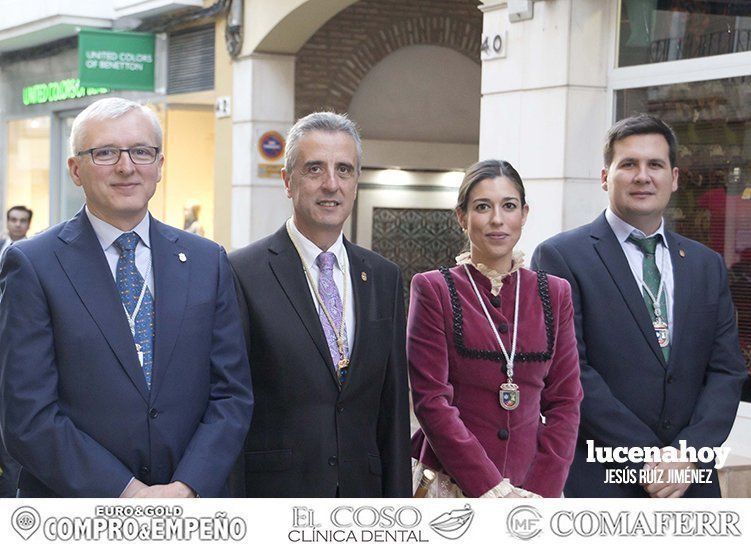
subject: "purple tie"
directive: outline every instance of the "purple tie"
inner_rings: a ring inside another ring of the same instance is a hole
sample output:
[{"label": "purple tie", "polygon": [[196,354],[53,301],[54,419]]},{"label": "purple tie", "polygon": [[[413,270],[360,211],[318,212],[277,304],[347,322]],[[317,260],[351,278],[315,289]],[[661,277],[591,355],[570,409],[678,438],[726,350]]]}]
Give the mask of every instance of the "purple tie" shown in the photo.
[{"label": "purple tie", "polygon": [[[333,277],[333,269],[336,257],[332,252],[323,252],[315,259],[320,272],[318,284],[318,288],[320,295],[334,322],[337,331],[341,330],[340,329],[343,317],[342,301]],[[334,366],[338,374],[338,363],[341,358],[335,333],[331,326],[329,320],[325,314],[323,308],[319,308],[319,315],[331,354]],[[343,337],[345,356],[347,351],[347,336],[345,329]]]}]

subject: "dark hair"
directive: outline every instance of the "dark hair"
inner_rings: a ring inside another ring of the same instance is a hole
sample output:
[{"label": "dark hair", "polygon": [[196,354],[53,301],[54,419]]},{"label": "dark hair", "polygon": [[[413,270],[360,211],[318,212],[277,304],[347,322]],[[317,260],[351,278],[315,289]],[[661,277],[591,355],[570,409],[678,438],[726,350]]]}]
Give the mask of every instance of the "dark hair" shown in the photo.
[{"label": "dark hair", "polygon": [[6,221],[10,221],[10,213],[14,211],[19,211],[28,213],[29,219],[30,224],[33,216],[32,210],[22,205],[17,205],[19,206],[14,206],[8,209],[6,213]]},{"label": "dark hair", "polygon": [[628,117],[623,119],[614,124],[607,133],[603,154],[605,167],[609,167],[612,161],[614,154],[614,144],[630,136],[636,135],[655,134],[662,135],[668,143],[669,149],[669,159],[671,168],[675,166],[678,144],[676,135],[670,126],[660,119],[654,116],[644,113]]},{"label": "dark hair", "polygon": [[473,187],[478,183],[486,179],[493,179],[499,177],[504,177],[510,180],[516,187],[520,194],[521,206],[526,205],[525,190],[521,177],[513,166],[505,160],[486,160],[475,163],[467,169],[462,182],[459,188],[456,209],[466,213],[468,205],[468,197]]}]

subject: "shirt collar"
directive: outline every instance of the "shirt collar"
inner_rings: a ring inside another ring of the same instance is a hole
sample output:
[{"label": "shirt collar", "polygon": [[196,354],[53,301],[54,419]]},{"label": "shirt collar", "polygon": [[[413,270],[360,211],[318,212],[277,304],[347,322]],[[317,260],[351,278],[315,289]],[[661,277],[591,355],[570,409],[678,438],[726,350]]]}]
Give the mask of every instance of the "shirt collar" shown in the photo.
[{"label": "shirt collar", "polygon": [[[626,242],[628,237],[632,235],[637,238],[647,238],[648,236],[642,231],[626,222],[618,216],[608,207],[605,212],[605,217],[619,242],[622,244]],[[663,218],[658,229],[652,236],[659,234],[664,247],[668,247],[667,239],[665,235],[664,222]]]},{"label": "shirt collar", "polygon": [[[98,218],[85,205],[85,211],[100,244],[103,250],[106,251],[120,235],[124,234],[125,232]],[[146,247],[150,249],[150,238],[149,234],[150,220],[150,214],[147,212],[144,217],[139,223],[131,232],[135,232]]]},{"label": "shirt collar", "polygon": [[[301,257],[309,268],[316,266],[316,260],[319,254],[324,253],[317,245],[302,234],[295,224],[292,218],[288,218],[288,222],[289,230],[301,253]],[[343,235],[341,232],[335,242],[329,247],[327,251],[333,253],[336,257],[336,265],[340,270],[342,260],[346,258],[346,254],[344,250]]]}]

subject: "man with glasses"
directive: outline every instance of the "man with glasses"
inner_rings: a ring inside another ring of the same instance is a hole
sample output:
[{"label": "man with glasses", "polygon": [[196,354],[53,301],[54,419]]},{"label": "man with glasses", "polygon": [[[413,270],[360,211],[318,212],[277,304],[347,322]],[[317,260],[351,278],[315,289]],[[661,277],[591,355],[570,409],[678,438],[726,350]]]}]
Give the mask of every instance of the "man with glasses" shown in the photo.
[{"label": "man with glasses", "polygon": [[75,120],[70,137],[72,156],[67,160],[71,178],[85,192],[86,206],[73,218],[9,249],[0,279],[0,428],[8,452],[22,464],[18,494],[23,497],[219,497],[227,493],[226,481],[247,432],[253,405],[248,367],[235,292],[226,255],[219,245],[163,224],[148,214],[148,204],[160,179],[163,162],[161,128],[152,110],[122,98],[107,98],[90,105]]}]

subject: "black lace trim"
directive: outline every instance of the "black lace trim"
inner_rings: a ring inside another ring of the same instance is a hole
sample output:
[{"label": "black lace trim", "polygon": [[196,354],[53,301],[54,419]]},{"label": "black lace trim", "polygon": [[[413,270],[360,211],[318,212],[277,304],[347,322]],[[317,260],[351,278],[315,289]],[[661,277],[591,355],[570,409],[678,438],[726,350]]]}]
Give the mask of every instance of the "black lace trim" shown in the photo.
[{"label": "black lace trim", "polygon": [[[449,268],[444,266],[440,270],[448,286],[451,301],[453,317],[453,329],[455,342],[458,353],[465,358],[478,359],[485,359],[503,363],[505,373],[505,359],[501,351],[495,351],[472,349],[467,348],[464,343],[463,328],[463,314],[458,294]],[[543,308],[547,340],[547,349],[543,352],[527,352],[517,353],[514,360],[521,362],[543,362],[551,359],[553,351],[555,339],[554,321],[547,274],[542,271],[537,271],[538,291]]]}]

